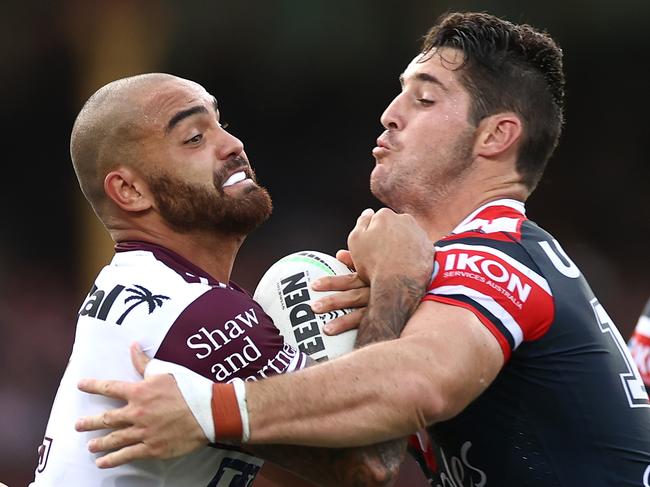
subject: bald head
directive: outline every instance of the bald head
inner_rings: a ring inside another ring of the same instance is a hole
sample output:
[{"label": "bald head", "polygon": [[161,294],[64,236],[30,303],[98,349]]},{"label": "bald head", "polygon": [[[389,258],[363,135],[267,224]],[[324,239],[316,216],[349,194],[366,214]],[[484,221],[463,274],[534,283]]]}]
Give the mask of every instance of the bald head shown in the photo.
[{"label": "bald head", "polygon": [[138,141],[146,135],[148,115],[146,109],[147,97],[159,86],[173,81],[190,82],[168,74],[158,73],[150,73],[114,81],[102,87],[89,98],[78,115],[71,134],[70,151],[74,168],[83,192],[98,216],[102,218],[106,198],[103,186],[104,178],[109,171],[118,165],[137,167],[141,157]]}]

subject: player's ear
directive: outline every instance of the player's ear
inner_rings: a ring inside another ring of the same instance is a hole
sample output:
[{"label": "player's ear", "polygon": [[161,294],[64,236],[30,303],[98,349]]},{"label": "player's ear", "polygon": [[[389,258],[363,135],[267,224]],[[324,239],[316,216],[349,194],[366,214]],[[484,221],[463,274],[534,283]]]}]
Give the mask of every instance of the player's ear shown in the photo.
[{"label": "player's ear", "polygon": [[124,211],[137,212],[147,210],[153,206],[147,186],[143,179],[134,171],[130,167],[121,166],[109,172],[104,179],[104,190],[108,198]]},{"label": "player's ear", "polygon": [[512,148],[516,147],[522,135],[522,123],[520,117],[514,113],[510,112],[506,112],[493,115],[485,118],[480,122],[478,130],[478,136],[476,140],[476,154],[484,157],[491,158],[498,156]]}]

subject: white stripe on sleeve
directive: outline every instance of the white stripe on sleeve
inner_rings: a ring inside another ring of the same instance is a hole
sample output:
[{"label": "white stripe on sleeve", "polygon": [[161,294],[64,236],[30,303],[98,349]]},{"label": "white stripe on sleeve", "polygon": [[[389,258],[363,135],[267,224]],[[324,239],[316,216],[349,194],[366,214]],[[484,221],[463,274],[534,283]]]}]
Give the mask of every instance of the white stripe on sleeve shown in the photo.
[{"label": "white stripe on sleeve", "polygon": [[463,295],[477,302],[495,316],[511,334],[514,342],[514,350],[523,342],[523,333],[521,327],[512,316],[496,301],[491,297],[466,286],[454,285],[452,286],[442,286],[432,289],[426,294],[439,295]]}]

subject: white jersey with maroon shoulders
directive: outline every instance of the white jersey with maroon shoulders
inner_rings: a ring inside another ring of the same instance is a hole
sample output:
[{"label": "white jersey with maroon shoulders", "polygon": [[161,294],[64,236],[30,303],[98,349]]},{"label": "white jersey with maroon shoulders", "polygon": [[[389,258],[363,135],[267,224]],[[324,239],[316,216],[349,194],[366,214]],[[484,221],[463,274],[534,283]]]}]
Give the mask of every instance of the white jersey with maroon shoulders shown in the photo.
[{"label": "white jersey with maroon shoulders", "polygon": [[526,218],[523,202],[499,199],[477,209],[448,236],[436,242],[434,273],[425,299],[462,307],[473,312],[500,344],[505,360],[504,366],[492,384],[459,415],[430,427],[427,434],[411,439],[410,448],[428,472],[431,485],[451,487],[477,486],[528,487],[650,487],[650,407],[641,377],[620,334],[578,269],[551,235]]},{"label": "white jersey with maroon shoulders", "polygon": [[224,487],[249,486],[263,463],[260,459],[224,445],[213,445],[178,459],[141,461],[111,469],[98,469],[94,463],[97,455],[87,452],[87,442],[104,432],[77,433],[74,428],[75,419],[121,406],[120,401],[80,392],[75,384],[84,377],[135,381],[141,379],[130,360],[129,345],[136,340],[148,355],[185,366],[216,382],[227,382],[237,377],[251,381],[304,367],[307,359],[304,354],[285,344],[271,320],[249,294],[233,284],[220,283],[186,260],[165,248],[142,242],[119,243],[113,261],[101,271],[80,310],[73,350],[54,402],[43,442],[39,449],[39,463],[36,469],[34,487],[88,486],[117,487],[160,487],[169,486]]}]

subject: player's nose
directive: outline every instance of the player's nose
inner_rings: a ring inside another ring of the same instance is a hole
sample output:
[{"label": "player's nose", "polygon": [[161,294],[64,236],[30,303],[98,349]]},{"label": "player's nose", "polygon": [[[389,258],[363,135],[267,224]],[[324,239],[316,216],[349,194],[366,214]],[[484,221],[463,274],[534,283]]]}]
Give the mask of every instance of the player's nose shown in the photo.
[{"label": "player's nose", "polygon": [[400,114],[400,108],[401,94],[396,96],[384,111],[380,118],[381,123],[385,129],[389,129],[398,130],[403,128],[403,122],[402,118]]},{"label": "player's nose", "polygon": [[243,153],[244,146],[242,141],[230,133],[223,129],[220,129],[216,146],[217,155],[220,160],[225,160],[239,156]]}]

